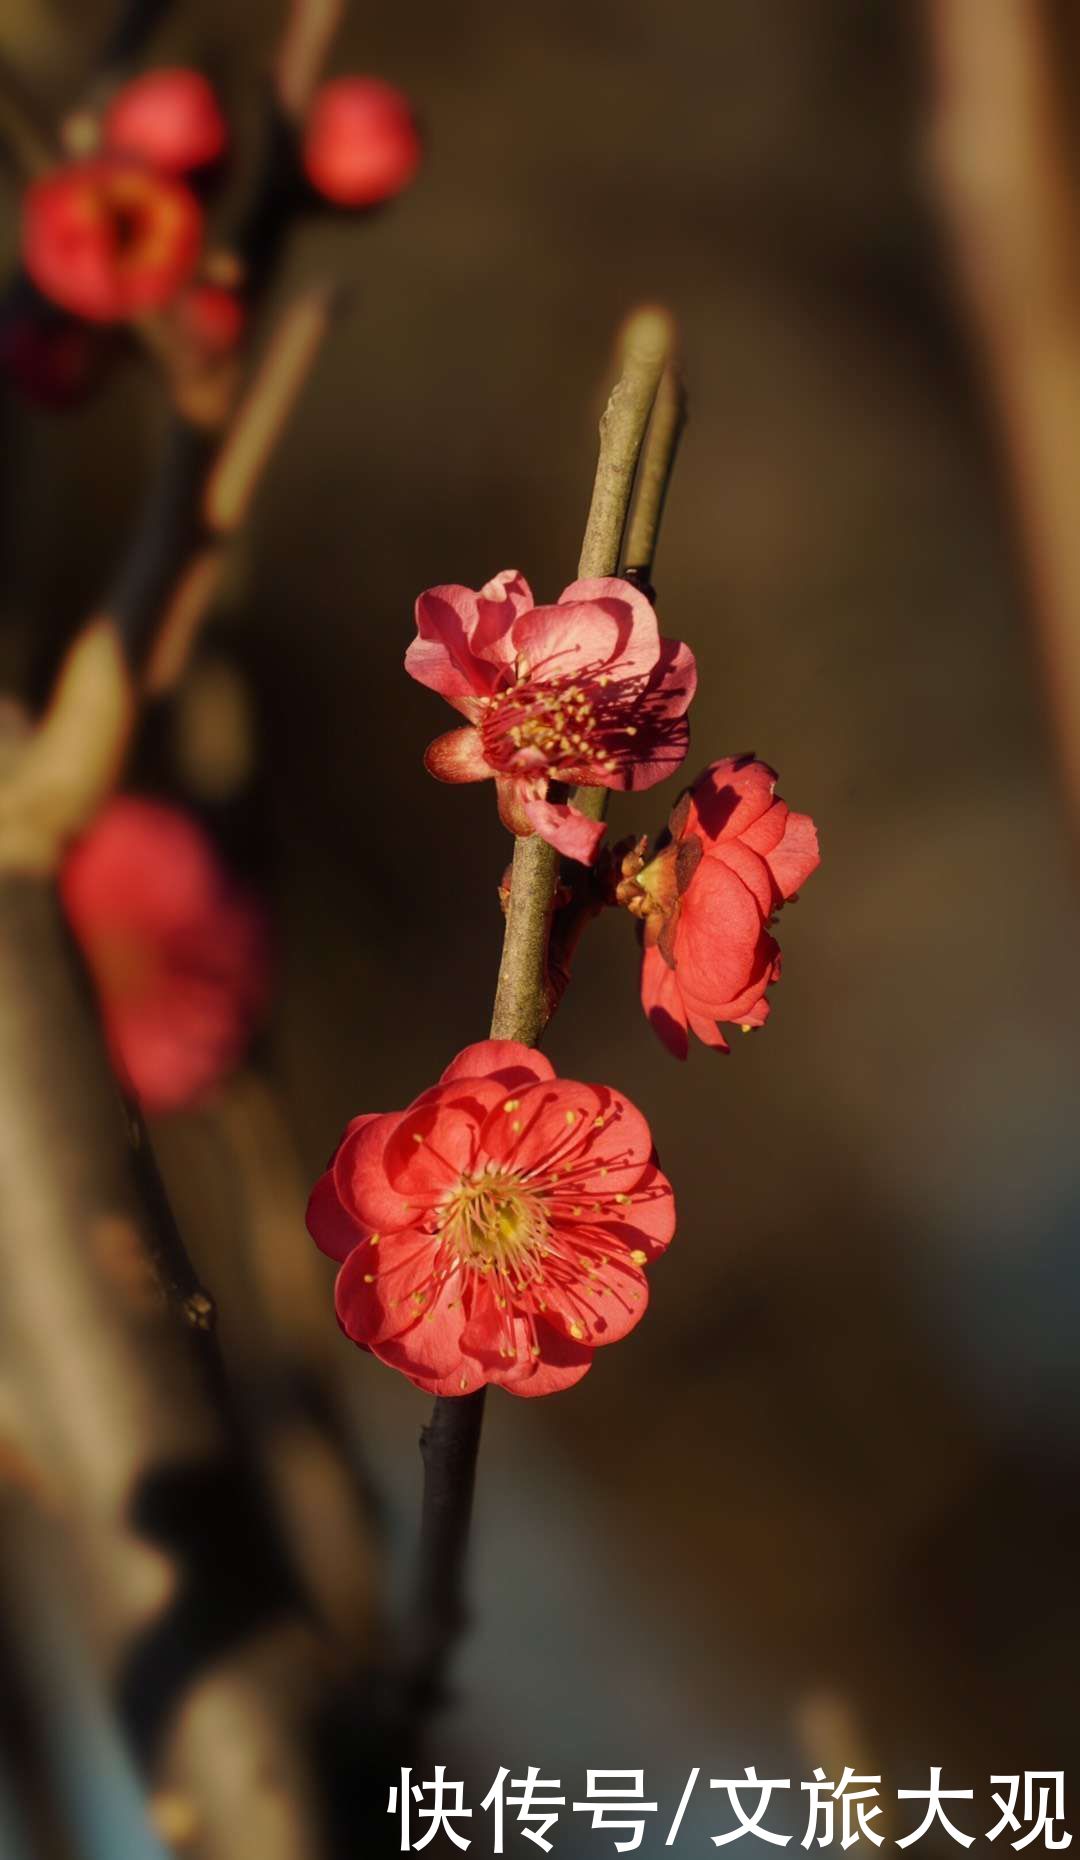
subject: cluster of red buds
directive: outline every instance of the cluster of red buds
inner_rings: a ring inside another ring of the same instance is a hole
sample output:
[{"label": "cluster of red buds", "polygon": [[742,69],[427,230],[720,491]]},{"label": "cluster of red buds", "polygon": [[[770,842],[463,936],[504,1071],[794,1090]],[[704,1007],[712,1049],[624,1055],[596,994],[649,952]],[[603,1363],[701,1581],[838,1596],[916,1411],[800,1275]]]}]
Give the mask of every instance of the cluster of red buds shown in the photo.
[{"label": "cluster of red buds", "polygon": [[[80,152],[30,182],[23,204],[22,255],[27,275],[46,302],[46,315],[21,315],[2,337],[2,358],[10,376],[34,398],[64,404],[93,381],[94,333],[116,325],[153,327],[164,342],[212,362],[237,348],[246,326],[245,276],[227,246],[219,251],[207,226],[210,197],[229,160],[231,136],[228,122],[210,82],[194,69],[153,69],[123,84],[97,118],[73,118],[66,140]],[[292,141],[293,177],[310,202],[353,211],[377,206],[400,193],[414,179],[421,161],[421,139],[409,102],[394,86],[372,76],[332,78],[316,91]]]}]

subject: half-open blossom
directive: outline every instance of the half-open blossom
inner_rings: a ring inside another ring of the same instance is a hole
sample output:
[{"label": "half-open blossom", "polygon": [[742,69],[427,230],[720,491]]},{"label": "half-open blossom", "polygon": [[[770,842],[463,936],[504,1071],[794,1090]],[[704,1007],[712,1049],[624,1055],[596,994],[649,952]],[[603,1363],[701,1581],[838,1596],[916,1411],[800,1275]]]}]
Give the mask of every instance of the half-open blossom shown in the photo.
[{"label": "half-open blossom", "polygon": [[191,275],[199,255],[204,220],[198,202],[185,184],[125,158],[106,156],[57,168],[29,186],[24,201],[23,254],[30,277],[46,296],[75,315],[100,323],[130,319],[165,306]]},{"label": "half-open blossom", "polygon": [[659,1037],[678,1058],[687,1057],[689,1029],[713,1049],[729,1050],[716,1022],[734,1022],[745,1030],[762,1025],[770,1012],[765,990],[781,975],[780,951],[768,927],[784,901],[791,899],[819,863],[817,832],[809,815],[793,813],[775,794],[776,772],[750,755],[714,762],[683,796],[671,816],[668,841],[647,865],[641,850],[625,859],[618,898],[644,921],[644,954],[641,985],[644,1010]]},{"label": "half-open blossom", "polygon": [[421,141],[408,99],[393,86],[377,78],[346,76],[326,82],[315,94],[305,127],[302,155],[307,176],[318,192],[338,206],[355,209],[371,207],[398,195],[413,180],[421,162]]},{"label": "half-open blossom", "polygon": [[227,125],[211,85],[201,73],[187,68],[154,69],[124,84],[110,102],[103,120],[103,143],[108,151],[141,159],[162,172],[180,177],[206,168],[219,161],[229,141]]},{"label": "half-open blossom", "polygon": [[643,1268],[665,1248],[675,1228],[671,1186],[658,1169],[650,1132],[642,1115],[613,1088],[558,1079],[542,1054],[516,1042],[488,1041],[465,1048],[434,1085],[403,1112],[354,1117],[308,1205],[308,1228],[322,1251],[342,1263],[335,1288],[338,1319],[348,1336],[428,1392],[459,1396],[494,1382],[521,1396],[545,1395],[576,1383],[589,1369],[595,1349],[621,1339],[643,1316],[648,1296]]},{"label": "half-open blossom", "polygon": [[518,836],[537,833],[570,858],[591,864],[605,827],[548,793],[549,783],[643,790],[676,771],[685,757],[690,734],[685,714],[697,685],[694,655],[684,643],[661,637],[652,604],[630,582],[616,578],[580,580],[566,588],[555,605],[537,606],[522,575],[508,569],[477,591],[458,585],[436,586],[420,596],[416,608],[417,638],[406,652],[405,667],[416,680],[439,692],[469,720],[469,725],[437,738],[426,751],[426,765],[441,781],[466,782],[495,777],[503,823]]},{"label": "half-open blossom", "polygon": [[173,1111],[195,1100],[237,1065],[267,1001],[269,981],[268,941],[262,911],[232,882],[207,835],[192,818],[172,807],[133,796],[113,800],[68,855],[60,878],[63,905],[97,987],[107,1039],[116,1068],[149,1112]]}]

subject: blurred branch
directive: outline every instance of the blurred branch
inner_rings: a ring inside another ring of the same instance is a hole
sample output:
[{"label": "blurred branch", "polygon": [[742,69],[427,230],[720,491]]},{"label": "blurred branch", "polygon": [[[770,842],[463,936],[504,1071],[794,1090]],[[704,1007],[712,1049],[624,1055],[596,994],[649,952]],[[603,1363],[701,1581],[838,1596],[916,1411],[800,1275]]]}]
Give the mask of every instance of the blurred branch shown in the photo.
[{"label": "blurred branch", "polygon": [[1039,634],[1048,707],[1071,824],[1080,838],[1080,397],[1080,256],[1077,228],[1078,204],[1062,90],[1048,11],[1029,0],[931,0],[928,19],[937,82],[933,144],[937,182],[971,322],[1001,426]]},{"label": "blurred branch", "polygon": [[[41,726],[28,735],[12,716],[0,746],[0,1253],[4,1360],[26,1400],[24,1452],[63,1504],[63,1532],[78,1561],[80,1620],[98,1651],[125,1729],[154,1796],[182,1809],[199,1860],[227,1860],[254,1850],[265,1860],[323,1860],[322,1777],[315,1767],[312,1732],[334,1682],[333,1662],[304,1615],[228,1400],[213,1327],[214,1311],[188,1263],[139,1117],[125,1111],[110,1073],[91,993],[71,947],[52,880],[67,837],[88,819],[115,778],[134,724],[142,667],[149,654],[159,690],[175,672],[213,588],[219,549],[241,520],[326,327],[329,297],[318,291],[288,311],[248,394],[237,409],[233,390],[206,424],[176,413],[161,469],[110,600],[75,639]],[[129,9],[127,39],[146,25],[146,9]]]},{"label": "blurred branch", "polygon": [[274,70],[274,89],[281,108],[288,120],[297,126],[301,124],[322,71],[329,48],[344,15],[344,0],[290,0],[289,17],[280,42]]},{"label": "blurred branch", "polygon": [[228,543],[244,519],[261,476],[309,370],[329,321],[331,298],[325,289],[315,289],[285,312],[247,394],[218,445],[181,419],[174,422],[142,520],[103,609],[86,624],[67,655],[43,720],[0,775],[0,871],[54,872],[71,837],[89,822],[118,777],[136,721],[140,690],[157,697],[177,680],[219,583]]},{"label": "blurred branch", "polygon": [[[408,1711],[418,1717],[440,1701],[449,1657],[465,1623],[464,1573],[486,1389],[468,1395],[436,1398],[430,1422],[420,1435],[424,1477],[418,1573],[405,1662]],[[623,327],[620,349],[620,374],[600,424],[600,451],[579,566],[581,578],[613,575],[617,570],[637,461],[657,389],[672,344],[673,328],[669,313],[650,307],[634,312]],[[537,1045],[548,1015],[547,941],[559,854],[537,835],[516,838],[502,954],[489,1037]]]},{"label": "blurred branch", "polygon": [[62,1503],[62,1530],[80,1568],[79,1607],[152,1792],[178,1795],[191,1805],[201,1860],[225,1860],[255,1850],[266,1860],[313,1860],[324,1853],[316,1807],[319,1789],[300,1733],[325,1700],[331,1676],[325,1657],[301,1618],[237,1432],[220,1400],[221,1377],[208,1302],[188,1294],[195,1277],[177,1260],[178,1236],[167,1234],[132,1165],[131,1144],[144,1145],[141,1128],[130,1129],[103,1053],[92,999],[72,963],[54,888],[46,879],[0,876],[0,1261],[6,1290],[1,1313],[4,1363],[27,1402],[22,1448]]},{"label": "blurred branch", "polygon": [[206,1114],[217,1142],[209,1166],[236,1186],[239,1208],[229,1212],[235,1274],[215,1284],[227,1326],[230,1291],[236,1300],[238,1320],[228,1365],[247,1413],[277,1516],[307,1594],[336,1644],[370,1664],[377,1621],[378,1553],[366,1472],[350,1442],[339,1393],[337,1352],[329,1347],[336,1333],[319,1254],[295,1243],[303,1229],[306,1188],[290,1131],[269,1084],[248,1070],[219,1090]]},{"label": "blurred branch", "polygon": [[57,155],[54,139],[22,82],[5,57],[0,56],[0,145],[5,147],[18,174],[24,180],[30,180],[54,165]]}]

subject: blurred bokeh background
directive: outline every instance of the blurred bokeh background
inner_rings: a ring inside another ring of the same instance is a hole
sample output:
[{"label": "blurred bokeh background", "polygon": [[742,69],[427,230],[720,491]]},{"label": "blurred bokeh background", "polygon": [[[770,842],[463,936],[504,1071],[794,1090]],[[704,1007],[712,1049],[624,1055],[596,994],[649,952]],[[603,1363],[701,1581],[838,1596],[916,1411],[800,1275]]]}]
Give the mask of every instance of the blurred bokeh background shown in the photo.
[{"label": "blurred bokeh background", "polygon": [[[989,1774],[1068,1763],[1077,1654],[1080,1425],[1075,899],[1003,486],[928,187],[924,58],[917,10],[891,0],[548,1],[540,8],[415,5],[350,9],[334,66],[382,73],[413,97],[429,136],[423,177],[393,211],[311,224],[296,239],[280,288],[332,273],[350,297],[273,466],[185,689],[148,719],[131,780],[196,804],[272,904],[280,957],[280,993],[256,1062],[293,1137],[306,1185],[354,1112],[402,1106],[487,1026],[501,930],[495,887],[510,850],[486,790],[441,788],[420,764],[445,708],[401,672],[418,590],[518,566],[547,600],[574,576],[616,326],[635,301],[669,303],[681,328],[691,406],[655,571],[664,630],[691,641],[702,672],[690,764],[752,749],[780,769],[779,793],[820,823],[824,864],[780,926],[786,968],[766,1031],[679,1066],[653,1040],[637,1004],[635,935],[618,912],[592,928],[547,1046],[560,1072],[613,1081],[648,1113],[682,1216],[641,1327],[560,1400],[490,1400],[477,1497],[471,1627],[453,1700],[428,1740],[479,1801],[498,1767],[536,1763],[580,1796],[586,1765],[643,1766],[665,1830],[687,1774],[808,1776],[814,1763],[855,1764],[919,1788],[932,1762],[977,1796],[970,1832],[992,1825]],[[153,461],[160,417],[153,382],[134,361],[84,407],[54,416],[3,398],[3,666],[9,685],[39,696],[64,644],[106,585]],[[402,1595],[415,1531],[424,1396],[349,1346],[333,1323],[330,1264],[316,1263],[325,1285],[324,1361],[348,1405],[374,1488],[387,1583]],[[244,1354],[244,1294],[233,1296],[234,1202],[210,1108],[161,1124],[158,1150],[190,1248],[223,1307],[223,1347]],[[48,100],[70,95],[108,15],[100,0],[5,0],[3,49]],[[154,56],[201,63],[229,95],[272,44],[274,5],[184,0],[161,27]],[[253,731],[237,780],[191,749],[215,705]],[[611,833],[658,829],[678,789],[614,803]],[[137,1838],[86,1814],[85,1852],[122,1860]],[[566,1811],[559,1850],[576,1855],[608,1842]],[[692,1810],[680,1841],[703,1852],[717,1798]],[[279,1261],[310,1246],[299,1217],[275,1222]],[[17,194],[8,184],[3,227],[14,252]]]}]

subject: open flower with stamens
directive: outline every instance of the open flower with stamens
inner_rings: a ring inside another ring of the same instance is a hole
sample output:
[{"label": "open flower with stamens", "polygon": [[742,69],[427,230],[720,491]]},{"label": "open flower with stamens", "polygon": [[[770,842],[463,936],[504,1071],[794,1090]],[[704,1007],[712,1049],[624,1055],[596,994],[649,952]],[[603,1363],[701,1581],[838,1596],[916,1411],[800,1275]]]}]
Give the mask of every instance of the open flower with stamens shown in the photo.
[{"label": "open flower with stamens", "polygon": [[686,714],[697,684],[694,656],[684,643],[661,637],[652,604],[632,584],[617,578],[580,580],[566,588],[555,605],[537,607],[527,583],[516,571],[503,571],[477,592],[457,584],[431,588],[419,597],[416,608],[417,638],[406,652],[406,670],[421,683],[439,692],[469,720],[468,726],[438,737],[426,751],[426,767],[443,782],[467,782],[494,777],[503,823],[516,835],[538,834],[564,854],[589,865],[605,828],[564,802],[549,798],[549,783],[627,790],[648,788],[678,769],[690,741]]},{"label": "open flower with stamens", "polygon": [[24,199],[23,254],[28,273],[44,295],[71,313],[97,323],[128,320],[161,308],[175,296],[194,270],[202,241],[203,217],[198,201],[183,182],[123,157],[108,155],[54,169],[31,184]]},{"label": "open flower with stamens", "polygon": [[589,1369],[595,1349],[622,1338],[643,1316],[648,1296],[643,1268],[665,1248],[675,1228],[671,1185],[657,1168],[650,1130],[639,1111],[611,1087],[560,1080],[540,1052],[515,1042],[487,1041],[468,1047],[405,1112],[355,1117],[308,1203],[308,1228],[321,1250],[342,1263],[335,1290],[338,1321],[351,1339],[431,1393],[459,1396],[492,1382],[522,1396],[546,1395],[576,1383]]},{"label": "open flower with stamens", "polygon": [[671,817],[666,842],[647,863],[644,842],[624,860],[617,899],[643,920],[645,944],[641,984],[643,1007],[656,1033],[677,1058],[687,1057],[689,1031],[716,1050],[729,1050],[716,1022],[735,1022],[745,1030],[762,1025],[770,1012],[765,990],[781,975],[780,949],[768,929],[776,913],[819,865],[818,834],[809,815],[794,813],[775,794],[776,772],[750,755],[714,762],[681,798]]}]

